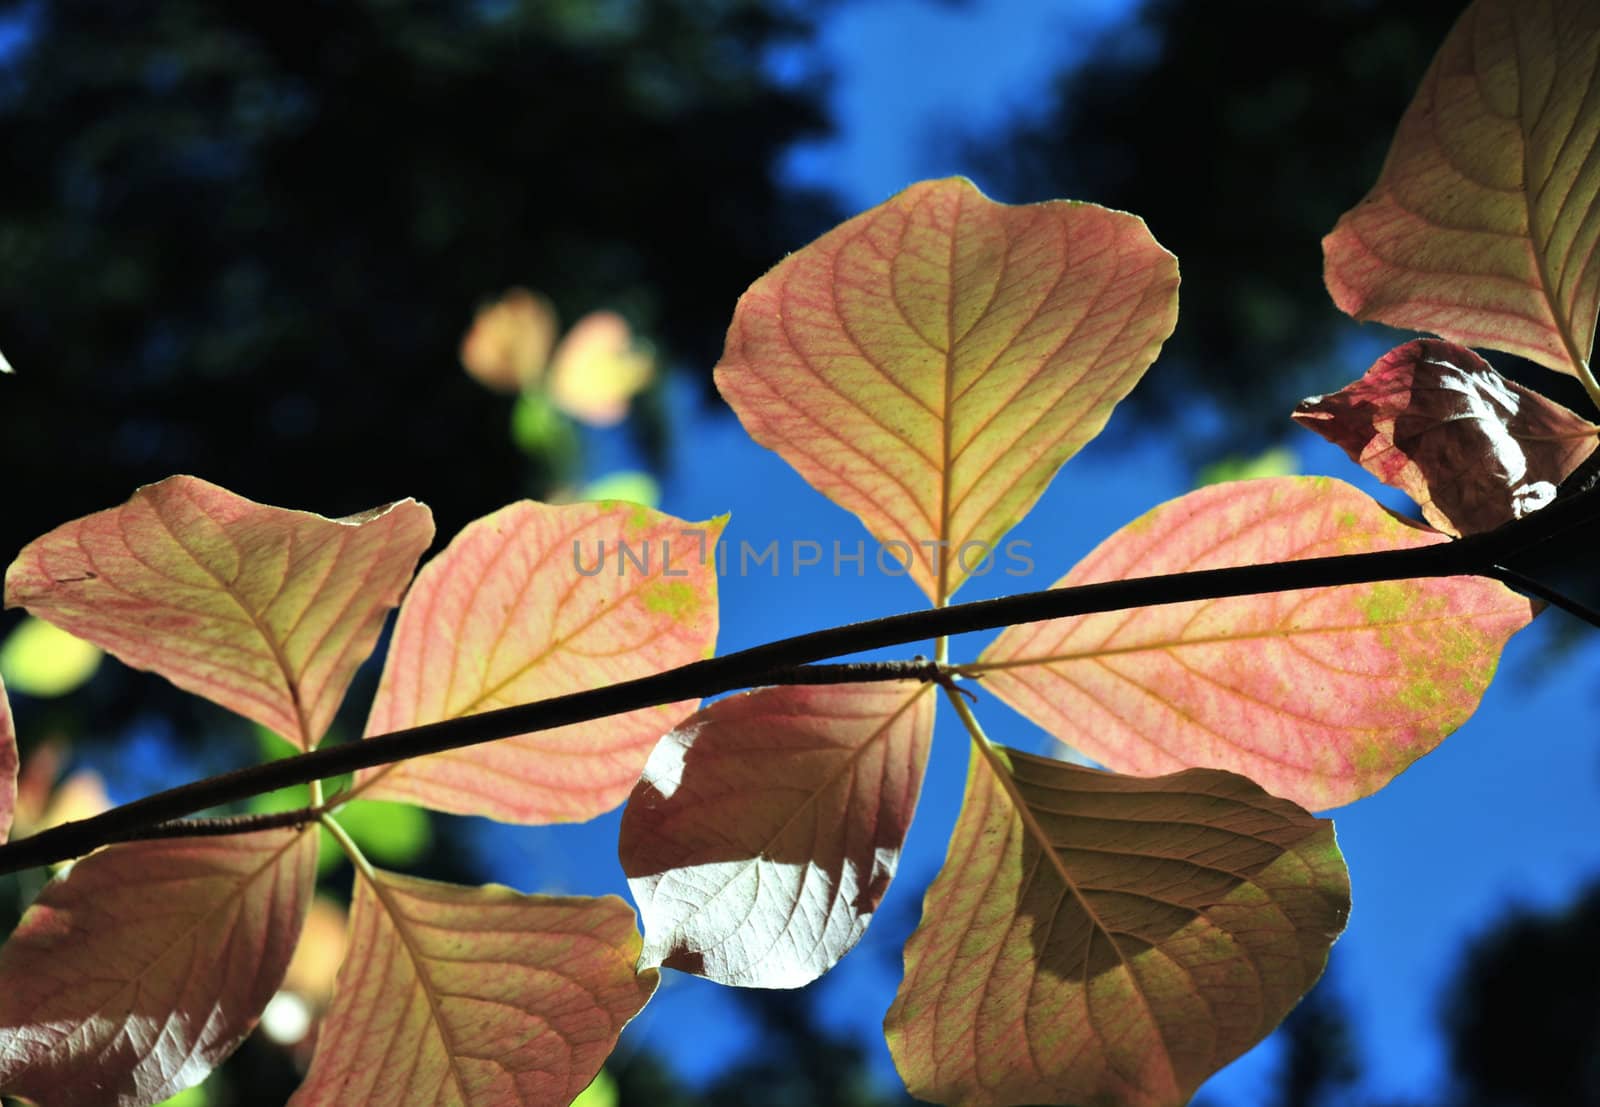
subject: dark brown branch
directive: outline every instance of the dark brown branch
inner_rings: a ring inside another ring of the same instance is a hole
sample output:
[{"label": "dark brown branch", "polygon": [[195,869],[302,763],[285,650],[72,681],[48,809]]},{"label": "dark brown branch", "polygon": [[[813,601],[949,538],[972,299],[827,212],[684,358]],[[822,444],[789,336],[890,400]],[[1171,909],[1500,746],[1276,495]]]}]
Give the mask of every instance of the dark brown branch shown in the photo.
[{"label": "dark brown branch", "polygon": [[[79,856],[109,842],[136,838],[145,831],[201,810],[278,789],[406,759],[756,685],[796,680],[795,668],[829,658],[928,639],[1062,617],[1188,601],[1391,580],[1462,575],[1501,576],[1523,551],[1586,522],[1600,505],[1600,490],[1589,489],[1491,533],[1425,547],[1139,578],[1028,593],[893,616],[800,635],[622,683],[408,729],[250,767],[174,788],[0,847],[0,873]],[[886,679],[871,666],[844,666],[827,673],[827,682]],[[804,677],[822,679],[818,670],[805,670]]]}]

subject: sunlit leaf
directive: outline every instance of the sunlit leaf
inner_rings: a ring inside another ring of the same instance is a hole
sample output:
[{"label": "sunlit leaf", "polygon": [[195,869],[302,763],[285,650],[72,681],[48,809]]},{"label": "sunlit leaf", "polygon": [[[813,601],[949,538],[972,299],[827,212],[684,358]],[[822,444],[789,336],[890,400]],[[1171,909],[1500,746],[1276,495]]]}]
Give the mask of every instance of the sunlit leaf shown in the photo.
[{"label": "sunlit leaf", "polygon": [[799,987],[825,973],[861,938],[894,873],[919,793],[932,730],[934,698],[930,686],[912,683],[767,688],[718,701],[683,722],[655,748],[625,810],[618,850],[646,931],[642,964],[661,964],[740,986]]},{"label": "sunlit leaf", "polygon": [[536,381],[544,370],[554,343],[558,324],[555,312],[547,299],[522,288],[512,288],[499,300],[479,310],[460,347],[460,360],[467,372],[485,386],[495,391],[514,393]]},{"label": "sunlit leaf", "polygon": [[594,1078],[626,1022],[640,1010],[658,983],[656,971],[635,972],[640,942],[632,911],[620,898],[531,897],[497,885],[471,889],[380,872],[358,880],[352,909],[350,953],[341,972],[310,1071],[291,1103],[302,1107],[383,1104],[458,1104],[467,1107],[564,1107]]},{"label": "sunlit leaf", "polygon": [[1357,318],[1434,332],[1454,342],[1509,351],[1563,372],[1583,375],[1591,350],[1600,296],[1599,160],[1593,155],[1600,132],[1600,6],[1589,0],[1477,0],[1460,19],[1431,64],[1401,122],[1377,184],[1324,241],[1326,283],[1338,307]]},{"label": "sunlit leaf", "polygon": [[631,398],[647,386],[654,376],[654,356],[638,346],[626,321],[614,312],[600,311],[588,314],[573,325],[552,354],[547,386],[554,404],[578,421],[595,426],[614,426],[626,417]]},{"label": "sunlit leaf", "polygon": [[1015,207],[991,202],[965,179],[919,183],[792,254],[748,289],[739,302],[715,381],[755,440],[779,453],[815,487],[856,515],[936,603],[948,598],[1013,524],[1026,514],[1062,463],[1101,430],[1115,405],[1137,382],[1175,325],[1178,267],[1137,217],[1081,203],[1054,202]]},{"label": "sunlit leaf", "polygon": [[[1075,748],[1117,771],[1151,775],[1189,767],[1214,767],[1242,773],[1273,793],[1317,811],[1373,793],[1470,717],[1494,672],[1503,643],[1533,617],[1531,602],[1485,578],[1454,577],[1345,586],[1167,605],[1014,626],[1003,633],[976,664],[986,688]],[[1159,506],[1111,536],[1059,582],[1059,586],[1214,568],[1420,546],[1448,540],[1391,515],[1363,493],[1331,479],[1292,477],[1213,486]]]},{"label": "sunlit leaf", "polygon": [[0,843],[4,843],[11,829],[18,798],[18,782],[19,760],[13,719],[3,678],[0,678]]},{"label": "sunlit leaf", "polygon": [[6,605],[19,607],[103,648],[135,668],[155,671],[180,687],[211,699],[309,748],[324,734],[357,667],[374,647],[387,609],[396,604],[434,530],[429,510],[410,499],[338,520],[254,503],[198,478],[178,476],[139,489],[127,504],[70,522],[27,545],[5,574]]},{"label": "sunlit leaf", "polygon": [[[473,523],[422,570],[400,613],[366,734],[375,734],[624,681],[707,657],[713,650],[717,627],[715,544],[726,518],[692,524],[640,506],[583,504],[554,506],[522,501]],[[580,821],[610,809],[627,796],[657,739],[698,705],[690,701],[479,745],[363,772],[357,786],[365,796],[419,803],[434,809],[525,823]]]},{"label": "sunlit leaf", "polygon": [[896,1065],[914,1096],[946,1104],[1102,1104],[1120,1107],[1182,1107],[1205,1078],[1267,1035],[1317,979],[1349,912],[1349,883],[1331,825],[1233,774],[1202,769],[1151,779],[1121,777],[997,747],[987,763],[975,752],[963,807],[945,865],[927,893],[920,925],[906,946],[906,975],[884,1025]]},{"label": "sunlit leaf", "polygon": [[244,1039],[284,975],[312,894],[315,837],[295,830],[267,830],[233,836],[114,845],[80,861],[46,887],[0,952],[0,1092],[38,1099],[52,1107],[131,1107],[156,1103],[199,1081]]},{"label": "sunlit leaf", "polygon": [[1501,376],[1473,351],[1441,340],[1418,340],[1398,347],[1379,359],[1362,378],[1334,394],[1307,398],[1294,411],[1294,420],[1338,445],[1367,470],[1413,497],[1435,529],[1457,536],[1490,530],[1550,503],[1559,484],[1595,450],[1600,428],[1552,401]]}]

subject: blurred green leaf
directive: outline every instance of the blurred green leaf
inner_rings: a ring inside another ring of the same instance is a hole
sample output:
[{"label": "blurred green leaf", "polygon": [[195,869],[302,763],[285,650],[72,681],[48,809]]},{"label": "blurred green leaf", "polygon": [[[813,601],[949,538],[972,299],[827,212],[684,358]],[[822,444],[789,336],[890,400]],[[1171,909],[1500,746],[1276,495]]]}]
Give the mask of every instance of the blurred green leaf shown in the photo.
[{"label": "blurred green leaf", "polygon": [[385,865],[399,866],[415,862],[432,842],[432,828],[428,813],[415,805],[386,801],[357,799],[339,808],[336,818],[369,857]]},{"label": "blurred green leaf", "polygon": [[635,470],[621,470],[604,475],[585,486],[579,496],[581,500],[600,501],[614,500],[635,503],[654,508],[659,506],[661,491],[659,484],[649,473]]},{"label": "blurred green leaf", "polygon": [[520,450],[531,457],[550,461],[558,468],[566,461],[576,458],[579,448],[576,430],[571,421],[555,407],[546,393],[536,388],[520,393],[513,408],[511,426],[512,439]]},{"label": "blurred green leaf", "polygon": [[1195,475],[1195,488],[1235,481],[1294,475],[1298,474],[1298,463],[1294,451],[1278,445],[1253,456],[1239,455],[1227,455],[1200,468]]},{"label": "blurred green leaf", "polygon": [[11,633],[0,648],[0,675],[11,690],[38,697],[57,697],[73,691],[89,680],[100,664],[102,652],[99,648],[31,615],[24,619]]},{"label": "blurred green leaf", "polygon": [[186,1089],[162,1102],[158,1107],[207,1107],[211,1102],[211,1098],[205,1084],[199,1084]]},{"label": "blurred green leaf", "polygon": [[607,1070],[602,1069],[595,1078],[573,1102],[571,1107],[616,1107],[619,1100],[617,1085]]}]

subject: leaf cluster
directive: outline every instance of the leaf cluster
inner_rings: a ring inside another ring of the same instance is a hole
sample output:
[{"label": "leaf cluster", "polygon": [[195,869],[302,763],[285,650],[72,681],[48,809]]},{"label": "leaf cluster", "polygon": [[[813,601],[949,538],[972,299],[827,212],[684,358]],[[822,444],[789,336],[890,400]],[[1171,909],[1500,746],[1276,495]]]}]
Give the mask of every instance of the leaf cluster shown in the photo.
[{"label": "leaf cluster", "polygon": [[[152,1104],[198,1081],[246,1037],[284,979],[312,906],[319,836],[345,850],[357,874],[344,957],[296,1103],[566,1104],[582,1093],[668,968],[744,987],[799,988],[825,973],[860,940],[895,873],[935,732],[957,734],[970,751],[966,793],[944,866],[928,891],[884,1032],[909,1091],[937,1103],[1176,1105],[1280,1022],[1319,977],[1350,910],[1350,882],[1329,820],[1311,814],[1370,796],[1463,724],[1478,706],[1506,640],[1551,601],[1594,614],[1529,571],[1595,524],[1595,424],[1499,376],[1468,344],[1518,352],[1600,393],[1588,363],[1600,293],[1596,102],[1588,94],[1600,57],[1600,15],[1589,3],[1476,0],[1444,44],[1403,121],[1376,187],[1325,239],[1327,285],[1346,312],[1435,333],[1394,349],[1344,391],[1307,400],[1295,416],[1417,501],[1427,525],[1401,518],[1341,481],[1286,476],[1215,484],[1151,509],[1107,538],[1045,594],[961,606],[951,601],[1152,364],[1177,322],[1178,264],[1137,217],[1086,203],[995,204],[962,179],[922,182],[830,231],[759,278],[738,301],[715,382],[751,435],[855,516],[932,610],[716,657],[719,519],[695,523],[630,503],[512,504],[472,522],[417,573],[434,531],[430,511],[409,499],[338,520],[261,505],[195,477],[171,477],[30,542],[6,572],[5,601],[274,731],[303,753],[0,846],[0,863],[83,855],[47,885],[0,953],[0,1089],[47,1104]],[[422,880],[374,866],[340,819],[357,797],[535,825],[586,819],[626,802],[618,850],[643,927],[620,897],[556,897]],[[362,742],[322,749],[335,710],[395,605],[395,628]],[[1012,748],[986,734],[973,699],[1009,703],[1103,769]],[[310,783],[307,807],[252,817],[181,819],[205,804],[296,781]],[[933,635],[932,660],[813,666],[822,659]],[[0,834],[16,808],[14,725],[0,695]],[[949,657],[951,632],[1006,626],[976,658]]]}]

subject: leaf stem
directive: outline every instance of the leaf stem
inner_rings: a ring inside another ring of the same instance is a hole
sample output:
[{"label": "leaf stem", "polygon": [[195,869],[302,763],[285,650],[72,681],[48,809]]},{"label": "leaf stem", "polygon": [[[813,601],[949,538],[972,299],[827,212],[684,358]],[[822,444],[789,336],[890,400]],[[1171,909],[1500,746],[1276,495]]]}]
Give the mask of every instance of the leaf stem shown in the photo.
[{"label": "leaf stem", "polygon": [[332,815],[325,812],[319,816],[319,821],[334,839],[360,874],[375,883],[376,878],[370,863],[352,837]]},{"label": "leaf stem", "polygon": [[240,769],[144,797],[87,819],[70,822],[0,846],[0,874],[82,855],[109,842],[131,840],[162,826],[161,834],[175,834],[174,821],[195,812],[267,792],[401,760],[763,684],[925,679],[940,666],[924,661],[817,666],[810,663],[863,651],[1022,623],[1163,604],[1381,581],[1466,575],[1486,576],[1517,583],[1512,570],[1500,567],[1562,532],[1588,524],[1600,505],[1600,488],[1590,486],[1522,519],[1485,534],[1420,547],[1109,581],[945,606],[811,632],[617,684],[411,728]]}]

